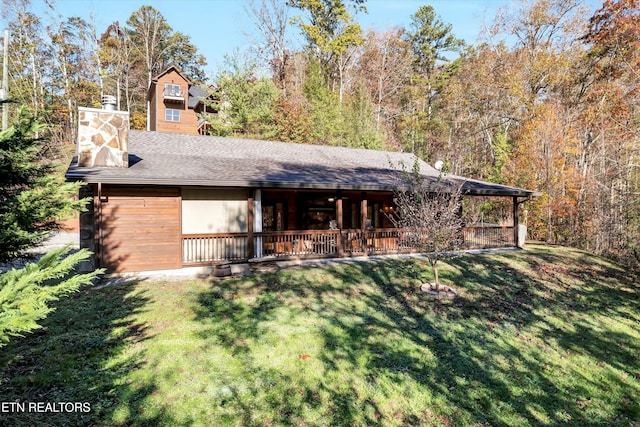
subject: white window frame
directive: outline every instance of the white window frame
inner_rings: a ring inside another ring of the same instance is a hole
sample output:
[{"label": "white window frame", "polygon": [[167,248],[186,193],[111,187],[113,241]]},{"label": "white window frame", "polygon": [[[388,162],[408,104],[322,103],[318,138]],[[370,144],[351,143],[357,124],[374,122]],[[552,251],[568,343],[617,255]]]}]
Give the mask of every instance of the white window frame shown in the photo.
[{"label": "white window frame", "polygon": [[180,122],[180,110],[176,109],[166,109],[165,112],[165,121],[170,122]]}]

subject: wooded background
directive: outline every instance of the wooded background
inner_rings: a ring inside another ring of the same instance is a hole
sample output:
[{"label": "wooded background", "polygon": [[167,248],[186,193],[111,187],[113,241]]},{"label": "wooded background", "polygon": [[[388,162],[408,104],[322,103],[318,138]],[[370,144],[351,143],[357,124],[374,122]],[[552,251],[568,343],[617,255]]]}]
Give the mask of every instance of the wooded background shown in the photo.
[{"label": "wooded background", "polygon": [[[209,89],[216,114],[209,118],[213,134],[294,142],[409,151],[432,163],[442,159],[448,173],[541,191],[543,196],[527,204],[530,238],[579,247],[636,265],[640,263],[640,223],[638,143],[638,84],[640,80],[640,15],[639,0],[606,0],[597,11],[588,11],[581,2],[570,0],[524,0],[508,10],[500,10],[483,36],[472,45],[458,38],[430,5],[418,6],[409,26],[378,31],[362,29],[357,18],[366,12],[366,0],[249,0],[245,8],[260,34],[255,51],[242,56],[231,53],[225,59],[225,69],[207,79],[204,58],[186,34],[174,31],[164,17],[150,5],[132,12],[124,25],[117,22],[102,29],[78,17],[60,17],[51,1],[45,2],[47,13],[35,14],[30,0],[3,0],[2,17],[9,31],[10,98],[39,116],[49,127],[43,161],[67,161],[77,130],[77,106],[99,107],[100,95],[117,95],[118,109],[130,111],[132,128],[146,128],[146,94],[151,78],[172,63],[179,67],[187,77]],[[494,217],[501,211],[500,202],[489,201],[479,207],[481,214]],[[302,35],[304,45],[292,43],[293,35]]]}]

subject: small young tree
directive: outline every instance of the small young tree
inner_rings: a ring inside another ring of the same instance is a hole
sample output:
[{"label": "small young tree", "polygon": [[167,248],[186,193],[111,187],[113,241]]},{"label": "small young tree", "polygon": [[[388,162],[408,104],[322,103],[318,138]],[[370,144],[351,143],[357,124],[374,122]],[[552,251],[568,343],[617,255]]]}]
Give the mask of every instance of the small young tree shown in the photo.
[{"label": "small young tree", "polygon": [[451,179],[441,172],[438,176],[426,176],[421,173],[419,161],[416,159],[412,169],[408,170],[402,165],[402,181],[397,187],[394,193],[396,208],[389,217],[396,228],[406,230],[404,234],[405,244],[426,255],[434,273],[435,282],[434,291],[440,292],[438,269],[438,261],[448,253],[459,249],[462,242],[461,237],[461,231],[463,224],[461,214],[463,187],[464,181]]}]

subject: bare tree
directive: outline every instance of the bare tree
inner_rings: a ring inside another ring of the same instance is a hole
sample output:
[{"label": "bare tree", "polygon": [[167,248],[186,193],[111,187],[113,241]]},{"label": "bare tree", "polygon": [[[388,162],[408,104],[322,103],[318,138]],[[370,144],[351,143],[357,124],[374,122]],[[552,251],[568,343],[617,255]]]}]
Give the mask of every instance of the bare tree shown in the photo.
[{"label": "bare tree", "polygon": [[287,28],[289,21],[288,16],[290,7],[285,0],[250,0],[247,6],[245,6],[245,11],[252,20],[259,33],[261,39],[256,42],[258,56],[268,63],[272,73],[272,77],[277,86],[282,90],[286,92],[286,75],[287,63],[291,54],[287,46],[288,42],[287,37]]},{"label": "bare tree", "polygon": [[404,230],[404,243],[427,256],[429,263],[433,270],[435,283],[434,290],[440,292],[438,265],[439,260],[447,254],[458,249],[462,244],[461,234],[463,223],[461,215],[463,187],[464,181],[450,177],[443,173],[436,176],[423,174],[421,170],[419,160],[416,159],[412,169],[408,171],[405,165],[401,164],[402,174],[402,181],[397,187],[394,193],[394,198],[396,209],[388,216],[396,228]]},{"label": "bare tree", "polygon": [[382,32],[377,32],[371,29],[365,33],[365,43],[362,53],[356,60],[359,67],[360,79],[368,91],[375,109],[375,117],[376,131],[380,132],[385,131],[387,135],[387,143],[399,148],[399,140],[396,135],[395,129],[398,119],[403,115],[402,104],[403,92],[411,77],[411,56],[409,52],[409,43],[402,39],[403,30],[399,28],[392,28]]}]

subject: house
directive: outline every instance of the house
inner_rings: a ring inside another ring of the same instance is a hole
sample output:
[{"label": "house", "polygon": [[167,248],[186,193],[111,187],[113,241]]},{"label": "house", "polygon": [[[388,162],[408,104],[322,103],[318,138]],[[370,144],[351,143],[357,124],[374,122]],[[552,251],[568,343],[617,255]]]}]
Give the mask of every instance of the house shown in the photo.
[{"label": "house", "polygon": [[[411,249],[403,245],[403,230],[395,229],[383,213],[393,209],[393,191],[401,174],[392,164],[414,164],[413,154],[369,150],[194,135],[156,131],[147,132],[128,129],[128,112],[81,108],[77,155],[66,173],[66,179],[85,182],[80,195],[91,197],[91,207],[80,219],[81,245],[96,253],[91,267],[105,267],[111,272],[130,272],[177,269],[193,266],[210,266],[219,262],[242,263],[278,259],[316,257],[338,257],[406,252]],[[518,203],[540,194],[533,191],[474,180],[453,177],[463,181],[466,197],[485,195],[504,197],[513,201],[514,224],[508,227],[464,229],[466,247],[517,246]],[[440,172],[420,161],[422,174],[436,180]]]},{"label": "house", "polygon": [[207,90],[200,86],[189,81],[177,67],[172,65],[155,77],[152,81],[147,94],[149,105],[148,130],[153,131],[189,134],[204,134],[207,126],[206,121],[200,117],[201,113],[213,113],[204,101],[210,96]]}]

